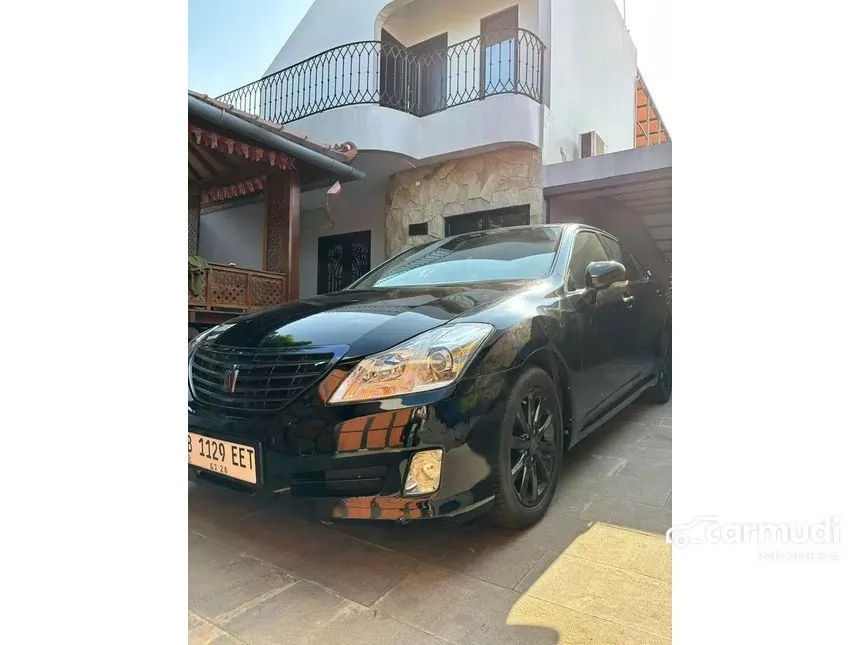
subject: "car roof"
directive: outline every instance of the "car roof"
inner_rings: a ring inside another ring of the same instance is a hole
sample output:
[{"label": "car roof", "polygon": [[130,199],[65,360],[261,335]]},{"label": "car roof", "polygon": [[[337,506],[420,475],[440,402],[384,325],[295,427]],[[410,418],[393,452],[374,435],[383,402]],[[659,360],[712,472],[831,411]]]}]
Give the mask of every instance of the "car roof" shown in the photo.
[{"label": "car roof", "polygon": [[466,236],[472,236],[472,237],[497,234],[508,231],[525,230],[533,230],[547,228],[559,228],[565,230],[582,229],[589,230],[600,233],[617,240],[616,236],[602,229],[589,225],[581,223],[548,223],[546,224],[535,224],[496,228],[470,232],[454,235],[441,239],[450,240]]}]

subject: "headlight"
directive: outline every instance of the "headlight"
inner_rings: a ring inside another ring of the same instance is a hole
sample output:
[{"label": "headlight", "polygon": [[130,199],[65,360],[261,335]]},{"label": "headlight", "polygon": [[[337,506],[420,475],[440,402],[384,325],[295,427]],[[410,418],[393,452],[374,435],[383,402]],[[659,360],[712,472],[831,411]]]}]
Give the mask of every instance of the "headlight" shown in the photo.
[{"label": "headlight", "polygon": [[492,325],[477,323],[455,323],[426,332],[388,350],[366,358],[359,363],[342,382],[330,399],[329,403],[355,402],[379,399],[442,388],[451,384],[461,375],[483,342],[493,330]]}]

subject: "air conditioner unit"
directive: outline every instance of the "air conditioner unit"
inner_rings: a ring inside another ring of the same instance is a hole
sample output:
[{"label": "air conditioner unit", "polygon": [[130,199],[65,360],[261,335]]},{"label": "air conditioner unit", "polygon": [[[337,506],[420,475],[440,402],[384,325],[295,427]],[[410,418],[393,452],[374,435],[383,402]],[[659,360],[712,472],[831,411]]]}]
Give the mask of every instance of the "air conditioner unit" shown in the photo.
[{"label": "air conditioner unit", "polygon": [[580,158],[587,158],[600,155],[605,154],[606,150],[605,142],[603,140],[595,131],[583,133],[580,134]]}]

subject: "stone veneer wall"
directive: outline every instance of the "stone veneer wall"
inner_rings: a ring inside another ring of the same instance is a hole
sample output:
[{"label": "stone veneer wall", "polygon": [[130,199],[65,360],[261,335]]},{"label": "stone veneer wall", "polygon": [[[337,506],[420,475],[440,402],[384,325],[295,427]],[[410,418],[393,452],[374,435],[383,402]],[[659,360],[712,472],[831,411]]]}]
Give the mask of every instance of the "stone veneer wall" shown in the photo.
[{"label": "stone veneer wall", "polygon": [[[386,202],[385,225],[385,257],[390,257],[406,248],[445,236],[444,217],[526,204],[530,205],[530,223],[541,223],[543,215],[542,165],[540,152],[534,148],[514,147],[452,160],[431,166],[417,168],[394,174],[389,180]],[[427,222],[429,236],[408,236],[408,225]]]}]

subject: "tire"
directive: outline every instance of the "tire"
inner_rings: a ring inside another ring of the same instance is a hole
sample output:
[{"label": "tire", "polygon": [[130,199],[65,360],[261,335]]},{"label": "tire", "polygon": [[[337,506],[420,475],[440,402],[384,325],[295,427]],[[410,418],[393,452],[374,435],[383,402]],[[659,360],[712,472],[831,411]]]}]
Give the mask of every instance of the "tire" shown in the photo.
[{"label": "tire", "polygon": [[647,403],[662,404],[668,403],[671,399],[672,389],[672,371],[671,367],[672,359],[672,349],[671,330],[667,329],[662,337],[663,337],[658,368],[658,380],[656,384],[644,392],[641,399]]},{"label": "tire", "polygon": [[[495,499],[492,511],[492,519],[498,525],[513,529],[523,529],[535,524],[544,516],[556,489],[562,463],[563,449],[563,433],[561,409],[557,387],[548,374],[539,368],[530,366],[521,373],[513,386],[500,429],[499,450],[495,475]],[[529,399],[538,420],[537,424],[527,424]]]}]

